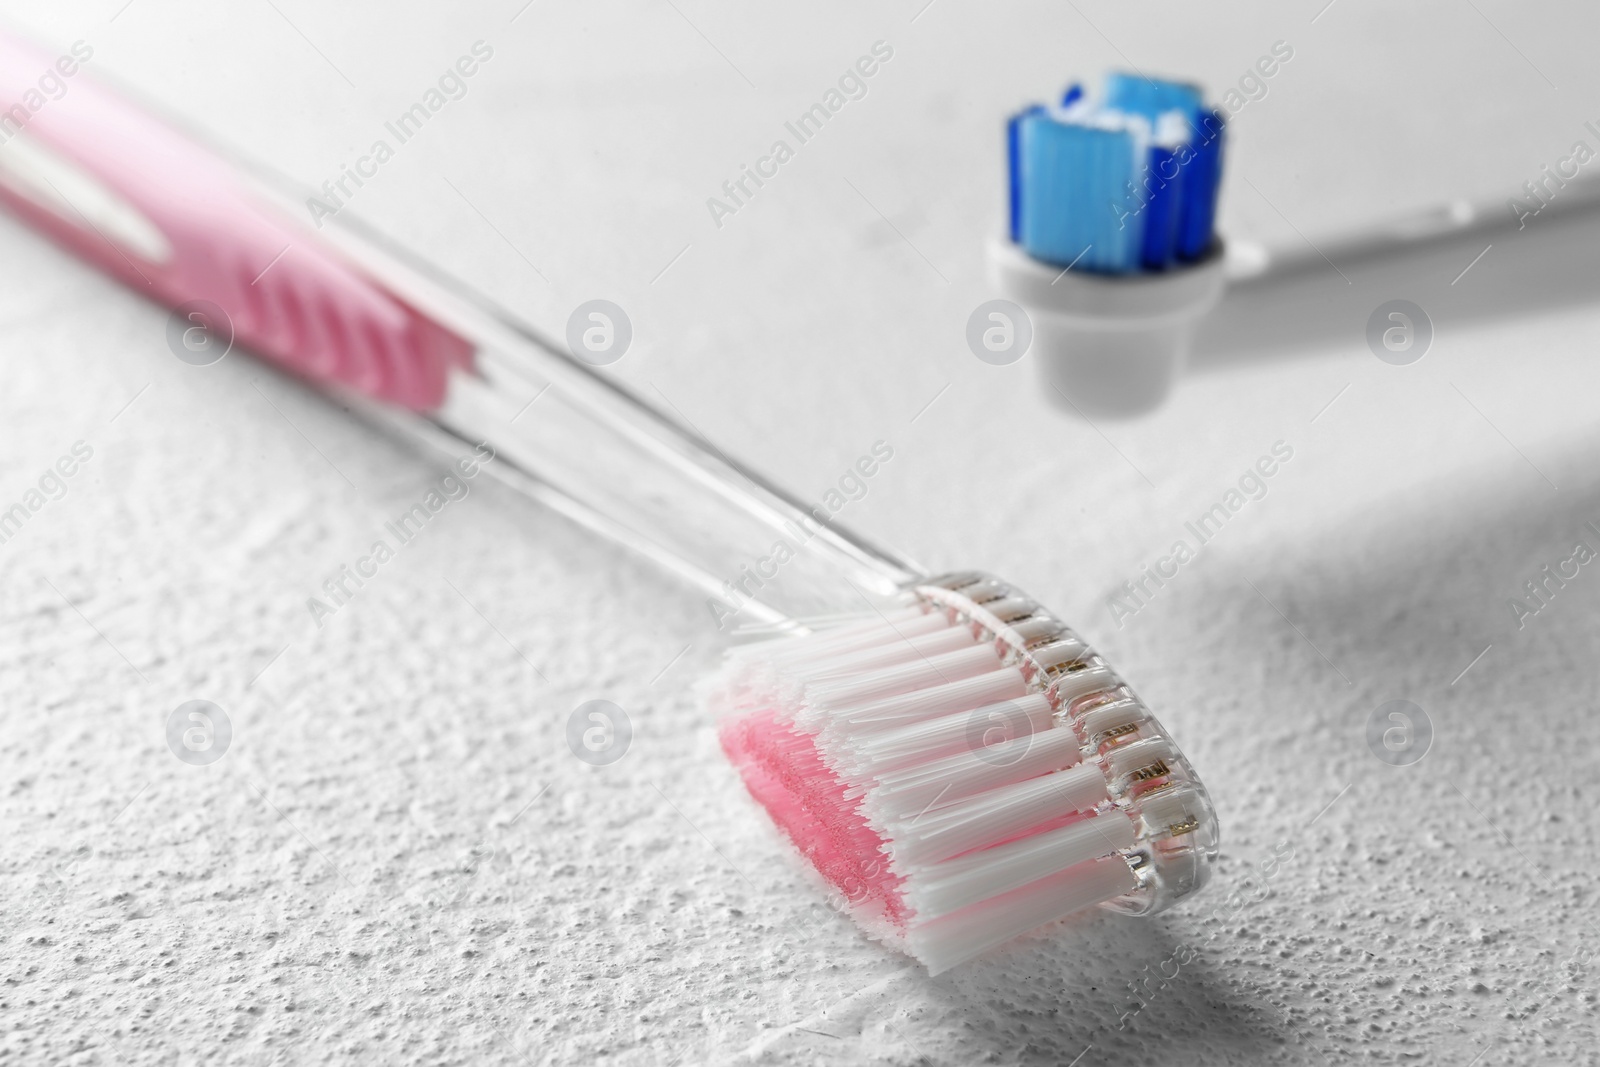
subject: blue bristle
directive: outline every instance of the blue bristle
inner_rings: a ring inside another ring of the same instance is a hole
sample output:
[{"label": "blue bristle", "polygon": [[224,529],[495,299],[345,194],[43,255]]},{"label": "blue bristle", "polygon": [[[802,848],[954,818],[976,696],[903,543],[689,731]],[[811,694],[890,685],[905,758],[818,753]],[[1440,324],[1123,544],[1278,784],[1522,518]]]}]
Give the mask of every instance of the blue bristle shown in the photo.
[{"label": "blue bristle", "polygon": [[1222,167],[1222,155],[1225,138],[1225,125],[1222,112],[1207,109],[1194,112],[1194,138],[1192,144],[1193,155],[1181,169],[1179,178],[1183,186],[1179,208],[1177,256],[1182,260],[1191,261],[1202,258],[1212,244]]},{"label": "blue bristle", "polygon": [[1019,134],[1019,125],[1022,119],[1030,115],[1042,113],[1044,109],[1039,105],[1032,105],[1008,119],[1007,134],[1009,204],[1009,230],[1011,240],[1016,243],[1019,239],[1019,229],[1021,194]]},{"label": "blue bristle", "polygon": [[[1039,111],[1021,115],[1016,122],[1018,151],[1019,200],[1018,205],[1018,241],[1029,254],[1039,259],[1052,260],[1074,240],[1073,213],[1066,208],[1075,200],[1071,186],[1082,177],[1085,162],[1082,145],[1076,136],[1083,131],[1059,125]],[[1081,244],[1071,247],[1074,258],[1082,248]]]},{"label": "blue bristle", "polygon": [[1123,73],[1108,73],[1104,79],[1102,94],[1107,108],[1144,116],[1153,123],[1161,114],[1175,110],[1191,114],[1201,107],[1200,93],[1194,86],[1165,80],[1153,80]]},{"label": "blue bristle", "polygon": [[[1012,240],[1036,260],[1105,274],[1163,270],[1203,257],[1212,245],[1222,160],[1222,116],[1202,106],[1199,91],[1191,85],[1124,74],[1109,74],[1098,98],[1087,98],[1079,84],[1068,87],[1061,97],[1061,109],[1073,109],[1072,117],[1034,105],[1009,118],[1007,128],[1009,227]],[[1164,144],[1151,144],[1136,161],[1135,146],[1153,134],[1163,138]],[[1172,138],[1174,112],[1186,117],[1187,134]]]},{"label": "blue bristle", "polygon": [[1141,251],[1141,267],[1146,270],[1162,270],[1171,266],[1177,251],[1178,225],[1181,203],[1181,187],[1178,181],[1164,180],[1161,176],[1176,173],[1176,151],[1159,146],[1152,146],[1149,153],[1143,243]]},{"label": "blue bristle", "polygon": [[[1076,262],[1078,269],[1116,273],[1136,269],[1142,231],[1132,192],[1132,142],[1128,133],[1059,122],[1045,114],[1024,115],[1019,124],[1019,144],[1021,187],[1018,242],[1034,258],[1063,266]],[[1119,224],[1118,216],[1125,213],[1129,216]]]},{"label": "blue bristle", "polygon": [[1113,273],[1127,273],[1138,269],[1144,222],[1139,193],[1140,176],[1134,166],[1133,138],[1123,133],[1117,143],[1105,142],[1104,155],[1097,172],[1104,180],[1103,194],[1089,203],[1090,216],[1100,220],[1099,230],[1109,251],[1106,258],[1099,261],[1096,268]]}]

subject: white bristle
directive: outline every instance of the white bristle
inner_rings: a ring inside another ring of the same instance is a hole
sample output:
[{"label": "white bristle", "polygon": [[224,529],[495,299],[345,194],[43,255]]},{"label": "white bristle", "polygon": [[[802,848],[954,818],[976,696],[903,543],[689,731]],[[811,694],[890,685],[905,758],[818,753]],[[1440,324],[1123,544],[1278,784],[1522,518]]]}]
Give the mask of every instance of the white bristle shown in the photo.
[{"label": "white bristle", "polygon": [[820,681],[845,677],[972,647],[980,643],[969,628],[964,626],[948,626],[923,635],[862,650],[854,650],[806,664],[795,669],[795,674],[807,681]]},{"label": "white bristle", "polygon": [[908,640],[953,628],[948,618],[940,613],[929,613],[916,608],[907,608],[793,637],[779,643],[758,643],[729,650],[727,670],[701,687],[701,695],[708,705],[728,708],[749,707],[776,701],[783,678],[803,677],[811,665],[822,664],[840,656],[901,646]]},{"label": "white bristle", "polygon": [[942,759],[876,774],[868,803],[886,818],[897,818],[958,800],[1009,781],[1021,780],[1072,766],[1081,761],[1081,751],[1075,734],[1064,728],[1022,737],[974,751],[964,750]]},{"label": "white bristle", "polygon": [[1119,855],[1083,863],[1006,893],[910,929],[907,934],[907,947],[935,975],[1044,924],[1131,891],[1136,885],[1134,874]]},{"label": "white bristle", "polygon": [[1056,829],[999,845],[984,851],[918,870],[907,876],[906,897],[920,916],[935,918],[1020,887],[1065,868],[1135,844],[1135,827],[1126,814],[1114,811],[1104,815],[1084,818]]},{"label": "white bristle", "polygon": [[908,766],[921,766],[931,760],[992,743],[985,735],[991,730],[1010,731],[1006,736],[1032,736],[1050,729],[1053,710],[1045,698],[1037,694],[1029,694],[1020,698],[941,716],[883,732],[867,733],[842,739],[847,748],[839,753],[838,758],[863,774],[875,776]]},{"label": "white bristle", "polygon": [[[750,708],[764,741],[747,733],[723,739],[754,791],[831,878],[867,879],[875,933],[894,937],[937,973],[1036,926],[1144,887],[1150,853],[1131,859],[1143,836],[1185,834],[1211,817],[1198,783],[1168,778],[1182,758],[1112,670],[1067,628],[1002,582],[959,577],[917,588],[921,604],[777,643],[765,656],[753,648],[740,650],[715,693],[720,710]],[[1134,798],[1152,794],[1148,809]]]},{"label": "white bristle", "polygon": [[803,635],[782,643],[781,650],[762,653],[763,645],[753,645],[735,650],[735,655],[767,661],[780,666],[887,643],[901,641],[950,626],[949,620],[941,614],[928,613],[915,608],[906,608],[865,619],[860,622]]},{"label": "white bristle", "polygon": [[986,643],[932,657],[919,657],[911,661],[859,674],[848,679],[810,683],[805,686],[805,699],[819,707],[834,707],[877,700],[960,680],[993,669],[1000,661],[992,645]]},{"label": "white bristle", "polygon": [[1106,799],[1106,783],[1097,765],[1089,764],[994,788],[937,811],[886,827],[894,841],[892,862],[898,873],[908,873],[919,867],[953,857],[988,844],[1006,840],[1025,831],[1087,809]]},{"label": "white bristle", "polygon": [[1028,691],[1027,681],[1020,668],[1003,667],[995,670],[964,679],[865,703],[838,708],[819,708],[808,703],[796,721],[816,720],[826,723],[828,729],[847,728],[851,731],[880,731],[903,726],[939,715],[968,711],[981,706],[1020,697]]}]

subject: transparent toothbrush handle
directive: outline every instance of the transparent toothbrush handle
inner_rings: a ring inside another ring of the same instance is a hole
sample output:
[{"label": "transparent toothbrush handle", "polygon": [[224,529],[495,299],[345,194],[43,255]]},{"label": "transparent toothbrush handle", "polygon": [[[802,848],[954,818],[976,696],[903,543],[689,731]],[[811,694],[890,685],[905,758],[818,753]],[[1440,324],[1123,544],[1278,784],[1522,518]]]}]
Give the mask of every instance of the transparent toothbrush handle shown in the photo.
[{"label": "transparent toothbrush handle", "polygon": [[866,608],[863,600],[889,596],[924,575],[922,569],[828,522],[826,507],[808,507],[635,397],[532,339],[518,344],[479,348],[474,369],[454,372],[444,406],[428,416],[439,428],[466,443],[485,441],[498,452],[489,469],[573,519],[649,557],[702,589],[709,615],[720,629]]},{"label": "transparent toothbrush handle", "polygon": [[[80,76],[71,95],[34,116],[0,153],[0,204],[120,281],[214,331],[225,327],[240,345],[319,384],[356,394],[351,405],[440,443],[486,442],[501,456],[487,467],[581,522],[656,559],[704,590],[720,625],[860,608],[859,598],[891,593],[920,575],[912,564],[826,523],[827,512],[812,510],[515,320],[480,296],[340,214],[316,228],[307,225],[303,191],[180,130],[118,91]],[[21,97],[27,71],[47,68],[53,57],[0,31],[0,96]]]},{"label": "transparent toothbrush handle", "polygon": [[397,296],[476,348],[472,362],[452,368],[443,405],[423,414],[363,403],[366,413],[459,454],[482,441],[497,453],[486,469],[584,525],[651,558],[705,593],[708,614],[720,629],[863,609],[867,602],[892,595],[925,575],[924,569],[829,522],[827,508],[805,504],[615,382],[605,370],[587,366],[479,296],[351,223],[326,229],[325,234]]}]

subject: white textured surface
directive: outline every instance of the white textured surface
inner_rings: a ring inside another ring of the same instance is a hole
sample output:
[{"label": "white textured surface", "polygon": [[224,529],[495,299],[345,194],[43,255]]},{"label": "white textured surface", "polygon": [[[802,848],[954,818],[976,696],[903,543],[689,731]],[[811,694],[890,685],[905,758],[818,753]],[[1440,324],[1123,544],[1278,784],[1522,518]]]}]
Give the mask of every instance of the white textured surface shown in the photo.
[{"label": "white textured surface", "polygon": [[[1587,570],[1519,633],[1504,602],[1599,517],[1594,307],[1437,324],[1434,352],[1410,369],[1378,364],[1360,339],[1366,310],[1399,292],[1364,293],[1344,335],[1255,341],[1310,358],[1197,377],[1156,418],[1095,428],[1059,417],[1034,390],[1030,367],[983,367],[961,346],[960,326],[984,292],[979,251],[997,197],[993,116],[1076,71],[1118,62],[1230,81],[1280,36],[1299,57],[1240,118],[1226,211],[1234,233],[1324,232],[1430,199],[1472,157],[1481,189],[1515,187],[1567,148],[1594,96],[1575,13],[1520,19],[1508,4],[1478,4],[1562,89],[1553,91],[1473,9],[1421,4],[1403,18],[1348,0],[1323,13],[1257,4],[1159,29],[1148,10],[1081,4],[1020,35],[957,0],[759,16],[734,5],[536,5],[390,6],[383,13],[277,4],[219,9],[137,0],[132,6],[8,3],[11,14],[58,40],[92,39],[96,61],[230,142],[313,184],[328,176],[477,37],[497,49],[472,91],[364,192],[358,210],[553,331],[577,301],[605,294],[631,309],[640,341],[616,372],[669,395],[712,439],[814,496],[879,437],[897,454],[846,520],[936,566],[985,566],[1034,590],[1106,649],[1178,736],[1214,791],[1226,836],[1218,881],[1196,905],[1145,923],[1095,914],[934,981],[864,939],[830,911],[737,785],[686,691],[718,652],[698,598],[538,509],[480,482],[319,632],[303,602],[439,473],[363,430],[334,406],[242,358],[197,371],[166,352],[163,315],[0,221],[0,343],[6,352],[0,502],[14,501],[78,438],[95,457],[0,553],[0,1063],[460,1062],[1124,1063],[1586,1061],[1595,1049],[1595,647],[1600,581]],[[718,233],[702,201],[879,37],[897,49],[873,87]],[[1296,455],[1205,553],[1119,630],[1104,602],[1280,438]],[[1362,734],[1372,708],[1398,697],[1427,707],[1438,736],[1421,764],[1391,769],[1370,756]],[[566,751],[566,715],[596,696],[628,708],[637,734],[621,763],[590,769]],[[166,713],[196,696],[227,708],[236,738],[221,763],[190,768],[165,748]],[[1481,108],[1429,127],[1421,107],[1480,87]],[[1489,257],[1456,287],[1497,284]],[[1460,152],[1495,119],[1494,151]],[[1351,110],[1342,141],[1314,126]]]}]

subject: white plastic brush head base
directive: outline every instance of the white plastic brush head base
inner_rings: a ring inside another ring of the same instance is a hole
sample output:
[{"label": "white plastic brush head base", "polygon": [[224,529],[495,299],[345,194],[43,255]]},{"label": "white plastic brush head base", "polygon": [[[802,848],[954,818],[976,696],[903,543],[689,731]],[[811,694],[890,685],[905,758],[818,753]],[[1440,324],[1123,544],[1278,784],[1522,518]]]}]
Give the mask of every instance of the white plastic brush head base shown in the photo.
[{"label": "white plastic brush head base", "polygon": [[1185,365],[1199,321],[1220,299],[1224,285],[1224,246],[1219,239],[1200,261],[1174,270],[1113,276],[1069,269],[1036,260],[1007,238],[995,237],[988,245],[990,280],[1006,298],[1023,307],[1031,319],[1033,339],[1030,351],[1044,377],[1046,392],[1061,406],[1085,415],[1129,416],[1151,410],[1165,399]]}]

